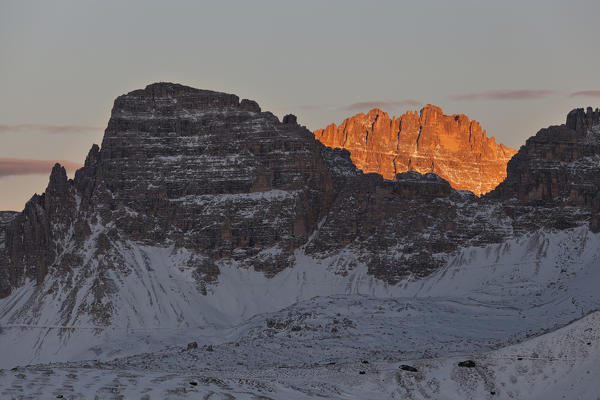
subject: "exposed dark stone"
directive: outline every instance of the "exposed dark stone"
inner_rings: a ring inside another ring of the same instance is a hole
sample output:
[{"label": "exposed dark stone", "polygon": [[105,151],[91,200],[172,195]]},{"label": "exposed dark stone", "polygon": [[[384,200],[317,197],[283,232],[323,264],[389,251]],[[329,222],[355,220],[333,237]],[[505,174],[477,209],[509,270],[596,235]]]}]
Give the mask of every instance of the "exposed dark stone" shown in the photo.
[{"label": "exposed dark stone", "polygon": [[296,125],[297,123],[297,118],[295,115],[291,114],[288,114],[283,117],[283,124],[289,124]]},{"label": "exposed dark stone", "polygon": [[592,107],[588,107],[585,111],[583,108],[573,109],[567,116],[566,123],[566,127],[573,130],[580,132],[584,132],[588,130],[594,126],[600,124],[600,109],[593,109]]},{"label": "exposed dark stone", "polygon": [[[577,109],[570,112],[565,125],[555,126],[540,130],[536,135],[528,139],[526,143],[508,163],[508,177],[497,188],[486,196],[490,199],[497,199],[504,202],[511,217],[521,222],[522,226],[544,226],[559,229],[567,229],[586,221],[590,221],[590,228],[594,231],[598,230],[598,214],[600,210],[600,135],[600,111],[589,108],[585,113],[583,109]],[[566,207],[574,207],[578,209],[571,212]],[[535,210],[523,206],[535,207]]]},{"label": "exposed dark stone", "polygon": [[472,360],[466,360],[458,363],[458,365],[459,367],[472,368],[476,367],[476,363]]},{"label": "exposed dark stone", "polygon": [[193,341],[195,342],[188,343],[187,348],[188,351],[195,349],[199,348],[198,347],[198,346],[197,342]]},{"label": "exposed dark stone", "polygon": [[412,366],[406,365],[404,364],[400,366],[400,369],[405,371],[412,372],[418,372],[418,369]]},{"label": "exposed dark stone", "polygon": [[49,182],[46,192],[51,193],[56,195],[67,194],[68,190],[67,184],[68,186],[66,171],[60,164],[56,163],[53,168],[50,175]]},{"label": "exposed dark stone", "polygon": [[256,113],[260,113],[261,109],[259,105],[255,101],[246,99],[243,99],[240,103],[240,109]]}]

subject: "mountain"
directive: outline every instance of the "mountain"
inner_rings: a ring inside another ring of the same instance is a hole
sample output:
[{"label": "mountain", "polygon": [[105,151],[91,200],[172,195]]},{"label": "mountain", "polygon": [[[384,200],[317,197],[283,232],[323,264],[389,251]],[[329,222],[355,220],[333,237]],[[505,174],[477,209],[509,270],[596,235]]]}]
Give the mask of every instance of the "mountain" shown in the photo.
[{"label": "mountain", "polygon": [[516,196],[520,204],[555,206],[563,204],[575,207],[593,208],[596,212],[600,209],[600,194],[598,190],[600,179],[597,175],[597,169],[600,151],[600,112],[589,107],[587,110],[577,109],[569,113],[565,125],[540,130],[536,135],[528,139],[525,145],[508,164],[508,176],[493,193],[493,197],[497,197],[506,200]]},{"label": "mountain", "polygon": [[[250,100],[239,100],[238,96],[167,83],[156,83],[116,98],[101,146],[94,145],[72,181],[62,166],[54,165],[45,193],[33,196],[21,213],[0,213],[0,369],[41,362],[46,364],[0,372],[0,395],[13,398],[26,390],[12,379],[46,382],[59,395],[127,393],[125,379],[161,393],[157,397],[177,397],[177,393],[251,394],[278,398],[341,397],[391,397],[408,385],[397,373],[398,365],[462,355],[477,359],[540,334],[553,331],[599,308],[600,216],[600,111],[577,109],[568,114],[565,125],[548,127],[529,139],[509,163],[507,179],[496,189],[482,197],[455,189],[438,175],[404,171],[388,181],[378,174],[364,174],[353,165],[349,151],[325,146],[291,114],[280,120]],[[439,380],[451,368],[442,362],[442,371],[426,375]],[[463,368],[450,372],[450,386]],[[418,399],[419,384],[407,393]],[[506,395],[511,389],[494,387]]]},{"label": "mountain", "polygon": [[[43,195],[33,197],[6,230],[6,251],[10,265],[3,272],[0,296],[6,296],[29,280],[42,283],[52,266],[60,266],[57,271],[73,271],[83,265],[97,271],[89,306],[98,323],[109,317],[114,306],[101,300],[114,286],[105,274],[115,270],[128,273],[128,256],[122,253],[132,242],[145,245],[174,246],[174,250],[190,252],[184,266],[204,292],[211,283],[217,282],[220,269],[217,263],[255,269],[271,276],[295,264],[294,251],[303,246],[309,254],[332,255],[352,246],[357,260],[367,264],[371,275],[392,283],[411,275],[424,276],[442,265],[448,254],[461,244],[493,242],[506,235],[505,225],[496,223],[486,233],[482,225],[490,221],[474,220],[474,212],[458,217],[460,211],[476,204],[468,195],[454,191],[447,182],[434,175],[401,174],[392,182],[375,175],[364,175],[354,167],[347,152],[327,148],[314,139],[310,131],[295,122],[295,117],[287,116],[282,123],[270,112],[262,112],[255,102],[227,94],[195,89],[179,85],[158,83],[116,99],[101,147],[93,146],[73,181],[68,181],[64,168],[58,165],[53,168],[47,190]],[[496,204],[483,204],[483,208],[496,209]]]},{"label": "mountain", "polygon": [[494,137],[488,138],[477,121],[472,121],[463,114],[445,115],[439,107],[427,104],[419,113],[410,111],[399,117],[390,118],[387,113],[375,108],[365,114],[361,113],[346,119],[338,126],[331,124],[324,129],[314,131],[315,137],[325,145],[334,148],[349,149],[353,163],[365,173],[375,172],[392,181],[399,172],[414,171],[421,173],[434,173],[447,180],[454,189],[471,191],[479,196],[493,190],[506,176],[506,164],[517,151],[500,144],[496,144]]}]

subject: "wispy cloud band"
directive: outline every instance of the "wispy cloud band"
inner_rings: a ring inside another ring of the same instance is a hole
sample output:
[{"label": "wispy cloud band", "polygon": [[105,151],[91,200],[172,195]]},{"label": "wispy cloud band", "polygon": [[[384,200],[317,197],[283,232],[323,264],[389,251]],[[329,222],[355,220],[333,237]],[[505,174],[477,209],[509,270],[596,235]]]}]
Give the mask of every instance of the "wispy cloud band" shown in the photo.
[{"label": "wispy cloud band", "polygon": [[585,91],[580,91],[572,92],[569,97],[600,97],[600,90],[583,90]]},{"label": "wispy cloud band", "polygon": [[298,109],[310,111],[315,110],[330,109],[336,107],[333,105],[328,104],[320,105],[317,104],[315,105],[306,104],[304,105],[297,106]]},{"label": "wispy cloud band", "polygon": [[68,133],[85,133],[98,132],[103,130],[103,128],[96,126],[74,125],[58,125],[36,124],[31,124],[22,124],[10,125],[0,124],[0,133],[9,133],[32,132],[53,134]]},{"label": "wispy cloud band", "polygon": [[556,93],[555,91],[546,89],[520,89],[516,90],[493,90],[475,93],[470,93],[451,96],[454,100],[464,101],[475,100],[520,100],[544,98],[552,95]]},{"label": "wispy cloud band", "polygon": [[9,158],[0,158],[0,177],[19,175],[50,174],[53,166],[57,162],[64,166],[67,171],[72,172],[81,167],[83,165],[75,162],[60,160],[41,160],[31,159]]},{"label": "wispy cloud band", "polygon": [[347,111],[360,111],[368,109],[371,109],[375,107],[380,108],[389,108],[412,107],[417,107],[423,104],[419,101],[411,99],[399,101],[366,101],[353,103],[346,106],[340,108]]}]

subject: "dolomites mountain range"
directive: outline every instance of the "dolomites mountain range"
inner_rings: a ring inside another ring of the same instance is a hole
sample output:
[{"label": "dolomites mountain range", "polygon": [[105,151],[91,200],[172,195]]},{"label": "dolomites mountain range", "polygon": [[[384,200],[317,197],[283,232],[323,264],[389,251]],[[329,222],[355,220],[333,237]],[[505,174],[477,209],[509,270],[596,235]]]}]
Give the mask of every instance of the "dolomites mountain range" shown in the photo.
[{"label": "dolomites mountain range", "polygon": [[[353,256],[343,262],[346,268],[363,261],[374,276],[391,283],[410,276],[423,277],[442,266],[450,253],[463,246],[499,242],[519,232],[559,224],[570,227],[589,222],[597,230],[598,196],[598,110],[573,110],[564,125],[544,129],[527,142],[508,165],[509,176],[499,188],[481,199],[457,190],[438,175],[413,172],[396,173],[401,158],[409,165],[454,165],[459,154],[471,167],[455,170],[454,177],[493,175],[500,181],[502,167],[513,151],[486,138],[478,123],[462,115],[445,116],[438,107],[427,106],[418,114],[410,112],[393,120],[378,109],[346,120],[338,129],[332,125],[314,136],[290,114],[282,121],[250,100],[239,101],[238,96],[159,82],[116,99],[101,147],[94,145],[73,180],[68,180],[63,166],[54,166],[46,193],[32,197],[21,214],[3,214],[0,280],[0,296],[6,296],[29,279],[41,283],[47,275],[93,264],[98,287],[111,288],[102,271],[128,268],[116,249],[128,241],[150,245],[172,245],[192,252],[185,264],[203,288],[218,280],[219,264],[232,264],[273,275],[294,265],[293,251],[300,248],[320,258],[353,248]],[[361,173],[352,163],[378,166],[382,175]],[[406,159],[398,151],[410,148],[421,157]],[[351,151],[326,148],[320,142],[345,145]],[[359,145],[373,150],[354,155]],[[99,301],[106,293],[105,289],[94,292]],[[394,148],[398,153],[385,155]]]},{"label": "dolomites mountain range", "polygon": [[[565,324],[600,307],[596,287],[600,215],[600,110],[576,109],[568,113],[565,124],[542,129],[525,143],[508,163],[506,180],[483,197],[457,188],[436,174],[410,171],[384,175],[360,172],[351,149],[329,148],[290,114],[281,120],[255,103],[232,95],[168,83],[156,83],[116,98],[102,143],[91,147],[84,166],[69,180],[62,165],[54,166],[45,193],[33,196],[20,213],[0,212],[0,339],[5,345],[1,367],[53,361],[111,360],[121,356],[149,354],[93,368],[138,368],[149,360],[167,359],[178,368],[194,371],[193,361],[208,358],[193,352],[180,363],[181,348],[157,354],[164,346],[179,346],[193,340],[216,349],[207,374],[245,376],[238,364],[241,350],[256,368],[273,368],[275,355],[293,367],[339,362],[341,370],[367,356],[386,364],[390,357],[421,357],[432,348],[439,357],[458,351],[488,351]],[[393,120],[377,109],[360,118],[372,118],[366,145],[385,132],[421,133],[421,139],[406,141],[425,155],[439,156],[445,147],[464,153],[471,147],[476,155],[466,163],[476,172],[509,158],[510,150],[487,139],[478,124],[460,116],[444,116],[438,108],[428,105],[420,115],[412,113]],[[380,162],[365,153],[365,162],[381,166],[399,159],[385,157],[398,145],[381,140]],[[359,122],[348,121],[342,131],[360,133]],[[322,343],[320,352],[302,345]],[[258,343],[274,352],[255,351]],[[474,159],[488,160],[479,168]],[[157,368],[172,368],[153,361]]]}]

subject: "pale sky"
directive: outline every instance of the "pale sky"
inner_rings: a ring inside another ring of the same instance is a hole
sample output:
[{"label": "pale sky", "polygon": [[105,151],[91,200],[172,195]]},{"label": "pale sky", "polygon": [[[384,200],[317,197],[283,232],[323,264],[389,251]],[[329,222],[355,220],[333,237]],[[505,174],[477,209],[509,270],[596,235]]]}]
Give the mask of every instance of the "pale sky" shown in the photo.
[{"label": "pale sky", "polygon": [[199,88],[223,91],[254,100],[280,117],[289,112],[296,114],[300,123],[313,130],[369,109],[376,104],[394,116],[428,103],[440,106],[446,114],[462,113],[480,122],[490,136],[516,149],[528,138],[547,125],[563,123],[568,111],[575,107],[600,106],[600,0],[485,1],[481,0],[427,1],[147,1],[55,1],[0,0],[0,210],[21,210],[33,193],[45,190],[51,165],[36,160],[62,160],[82,163],[92,143],[99,143],[115,97],[157,81],[177,82]]}]

